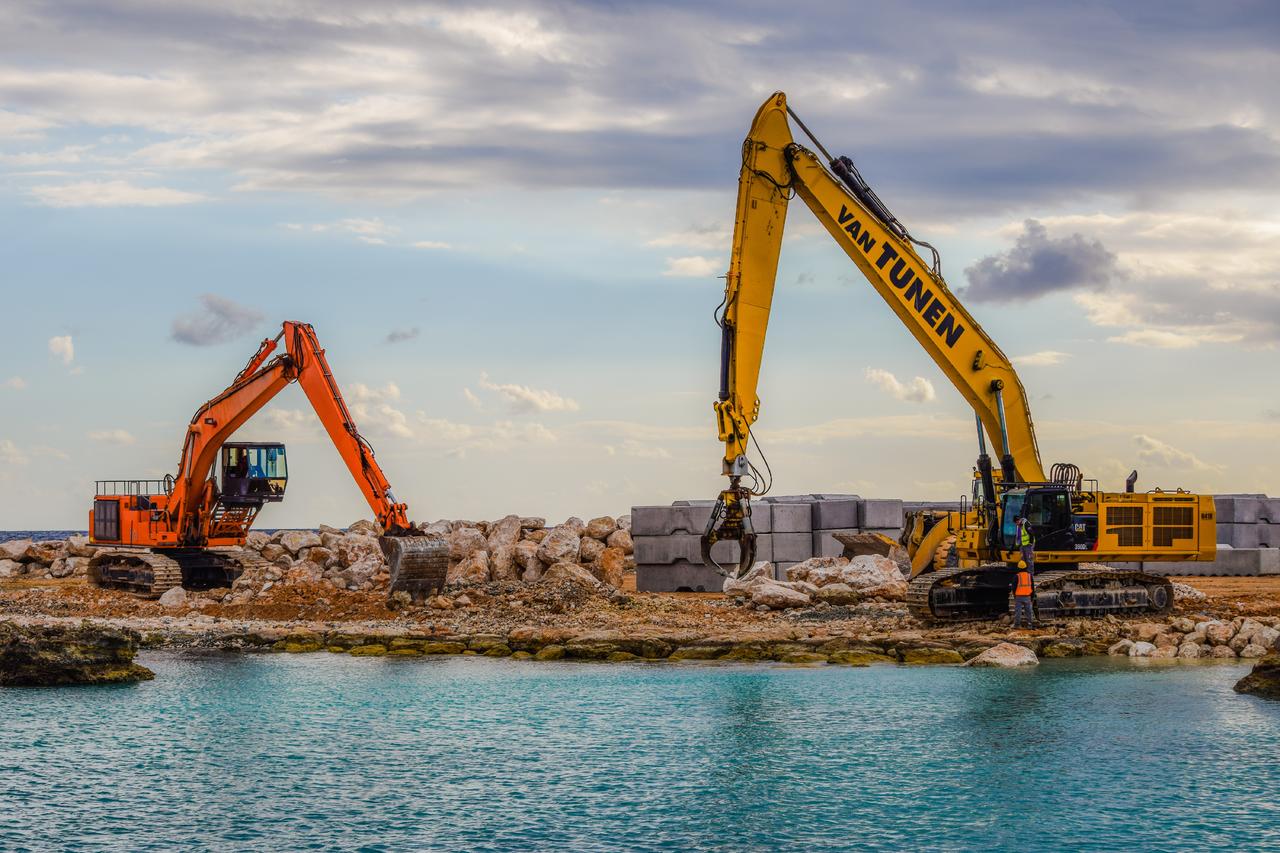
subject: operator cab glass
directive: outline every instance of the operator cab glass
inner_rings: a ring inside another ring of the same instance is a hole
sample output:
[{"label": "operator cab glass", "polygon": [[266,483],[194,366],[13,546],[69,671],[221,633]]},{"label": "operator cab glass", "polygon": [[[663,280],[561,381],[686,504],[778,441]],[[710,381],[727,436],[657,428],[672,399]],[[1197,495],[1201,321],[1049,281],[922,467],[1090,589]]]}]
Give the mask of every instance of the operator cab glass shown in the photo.
[{"label": "operator cab glass", "polygon": [[1024,515],[1028,520],[1038,549],[1049,550],[1071,550],[1072,528],[1072,510],[1070,493],[1064,488],[1050,488],[1012,489],[1003,495],[1003,509],[1001,527],[1002,546],[1010,551],[1019,548],[1017,519]]},{"label": "operator cab glass", "polygon": [[287,467],[285,446],[278,443],[228,443],[221,448],[222,485],[220,499],[225,502],[261,503],[282,501],[287,483]]}]

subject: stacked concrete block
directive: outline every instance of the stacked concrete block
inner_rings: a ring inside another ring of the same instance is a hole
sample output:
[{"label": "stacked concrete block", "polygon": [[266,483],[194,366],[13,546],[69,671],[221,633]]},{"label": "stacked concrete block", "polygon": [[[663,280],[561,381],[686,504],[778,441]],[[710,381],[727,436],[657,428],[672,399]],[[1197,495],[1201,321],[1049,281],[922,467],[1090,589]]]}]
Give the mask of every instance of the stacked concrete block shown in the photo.
[{"label": "stacked concrete block", "polygon": [[1217,544],[1230,545],[1234,549],[1280,548],[1280,499],[1270,498],[1265,495],[1215,495],[1217,523]]},{"label": "stacked concrete block", "polygon": [[[721,591],[724,578],[712,567],[702,563],[700,540],[710,516],[714,502],[681,501],[672,506],[632,507],[632,533],[637,570],[637,590],[645,591]],[[773,561],[772,508],[769,504],[752,504],[752,524],[757,533],[756,560]],[[712,549],[712,557],[725,567],[736,566],[741,553],[737,542],[718,542]]]},{"label": "stacked concrete block", "polygon": [[1230,548],[1219,548],[1214,562],[1148,562],[1140,564],[1124,564],[1128,566],[1138,566],[1150,573],[1165,576],[1247,576],[1280,575],[1280,549],[1272,548],[1234,549]]},{"label": "stacked concrete block", "polygon": [[786,569],[813,556],[812,547],[812,529],[814,509],[818,504],[811,502],[784,503],[775,501],[770,503],[771,513],[772,558],[775,565],[775,572],[780,578],[785,576]]}]

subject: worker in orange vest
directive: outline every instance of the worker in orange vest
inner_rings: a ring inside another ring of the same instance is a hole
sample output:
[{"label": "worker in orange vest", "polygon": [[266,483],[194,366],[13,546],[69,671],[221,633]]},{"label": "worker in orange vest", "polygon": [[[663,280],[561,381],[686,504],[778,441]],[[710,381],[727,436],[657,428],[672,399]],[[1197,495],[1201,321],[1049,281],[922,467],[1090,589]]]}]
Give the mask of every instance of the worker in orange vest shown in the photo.
[{"label": "worker in orange vest", "polygon": [[1015,582],[1013,628],[1018,629],[1025,613],[1026,628],[1034,628],[1034,614],[1032,602],[1033,590],[1033,583],[1032,574],[1029,568],[1020,568],[1017,572]]}]

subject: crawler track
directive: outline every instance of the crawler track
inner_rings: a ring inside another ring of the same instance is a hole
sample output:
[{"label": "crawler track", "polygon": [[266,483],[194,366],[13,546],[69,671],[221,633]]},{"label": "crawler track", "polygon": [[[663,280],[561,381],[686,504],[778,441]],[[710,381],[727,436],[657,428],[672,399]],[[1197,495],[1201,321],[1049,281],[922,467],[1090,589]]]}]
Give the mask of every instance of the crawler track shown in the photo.
[{"label": "crawler track", "polygon": [[159,550],[123,548],[97,552],[90,561],[89,578],[96,586],[125,590],[147,598],[157,598],[169,589],[178,586],[195,589],[229,586],[247,569],[265,569],[270,565],[255,552],[245,548],[221,548],[215,549],[181,548]]},{"label": "crawler track", "polygon": [[[1073,567],[1062,569],[1048,569],[1035,575],[1035,606],[1038,619],[1116,615],[1159,615],[1169,612],[1173,603],[1172,583],[1166,578],[1138,571]],[[918,618],[934,621],[955,622],[994,619],[1011,610],[1011,592],[1015,570],[1003,565],[989,565],[975,568],[951,568],[921,574],[911,581],[907,595],[908,609]]]}]

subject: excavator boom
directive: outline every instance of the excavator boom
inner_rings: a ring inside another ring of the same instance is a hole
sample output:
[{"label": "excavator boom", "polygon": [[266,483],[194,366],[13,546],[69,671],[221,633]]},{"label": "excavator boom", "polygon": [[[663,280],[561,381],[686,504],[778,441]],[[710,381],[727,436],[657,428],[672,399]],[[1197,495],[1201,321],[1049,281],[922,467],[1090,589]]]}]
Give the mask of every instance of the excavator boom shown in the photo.
[{"label": "excavator boom", "polygon": [[[720,324],[722,334],[720,390],[714,406],[719,439],[724,443],[723,472],[730,480],[714,508],[702,540],[703,560],[726,574],[739,574],[750,566],[754,546],[749,499],[760,494],[758,475],[748,458],[751,430],[762,411],[757,389],[789,200],[798,195],[975,412],[980,450],[976,471],[980,486],[972,506],[960,512],[931,512],[910,520],[904,540],[912,554],[915,575],[932,568],[934,551],[959,551],[961,561],[1016,559],[1004,518],[1007,512],[1040,516],[1053,544],[1046,549],[1046,563],[1070,564],[1106,558],[1123,561],[1213,559],[1213,500],[1183,492],[1136,494],[1109,494],[1086,488],[1078,467],[1059,463],[1045,477],[1026,391],[1011,362],[946,285],[935,248],[915,238],[868,186],[850,159],[830,156],[789,107],[780,91],[760,106],[743,146],[733,239]],[[1159,611],[1171,602],[1167,581],[1137,572],[1099,579],[1085,570],[1058,573],[1064,593],[1044,582],[1045,607],[1079,606],[1082,613]],[[1003,595],[1007,579],[988,572],[976,593],[970,577],[957,567],[941,599],[936,585],[912,584],[925,592],[927,606],[953,613],[988,612]],[[740,542],[738,567],[726,571],[712,557],[712,548],[726,539]],[[793,139],[792,120],[809,136],[822,158]],[[986,451],[988,436],[997,450],[998,471]],[[932,261],[926,262],[915,247],[929,249]]]},{"label": "excavator boom", "polygon": [[[176,477],[166,481],[164,494],[143,494],[142,481],[130,481],[123,495],[99,495],[89,519],[94,543],[140,546],[165,550],[191,564],[210,565],[209,547],[243,545],[250,526],[263,502],[282,498],[283,479],[273,488],[229,488],[228,471],[221,489],[212,473],[220,452],[224,454],[224,468],[233,458],[247,463],[249,456],[267,465],[283,460],[283,446],[238,445],[244,456],[227,456],[229,438],[288,384],[298,382],[382,528],[381,546],[391,567],[391,590],[405,590],[416,596],[443,585],[448,553],[442,544],[424,537],[408,518],[407,506],[398,501],[368,442],[360,433],[340,391],[312,326],[289,320],[274,339],[266,339],[229,387],[199,408],[187,428]],[[135,556],[120,561],[128,589],[148,585],[137,576],[161,564],[154,559],[141,561]],[[118,522],[111,526],[102,522],[108,514]],[[286,352],[273,356],[282,341]]]}]

